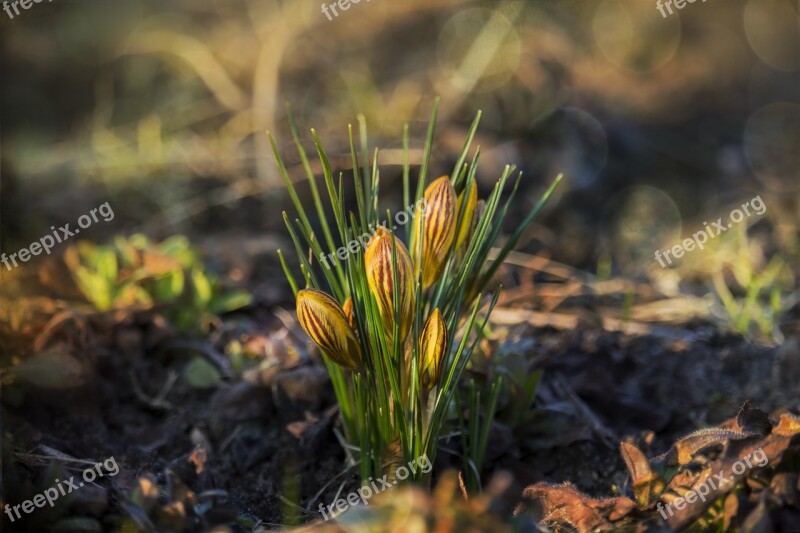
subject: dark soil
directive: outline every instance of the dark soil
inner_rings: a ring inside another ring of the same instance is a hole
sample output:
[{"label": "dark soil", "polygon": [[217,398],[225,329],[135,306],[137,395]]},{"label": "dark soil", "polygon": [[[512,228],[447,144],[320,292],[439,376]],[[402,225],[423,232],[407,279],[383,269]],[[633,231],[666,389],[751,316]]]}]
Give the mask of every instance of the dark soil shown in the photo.
[{"label": "dark soil", "polygon": [[[137,395],[131,375],[135,375],[144,395],[154,399],[171,373],[183,374],[187,360],[181,350],[165,350],[170,340],[148,347],[153,330],[152,315],[143,315],[127,325],[117,325],[111,335],[83,348],[80,356],[86,368],[85,384],[63,393],[18,386],[5,391],[6,452],[24,452],[6,458],[5,465],[24,486],[28,478],[41,485],[45,461],[34,461],[24,453],[56,450],[74,457],[100,461],[113,455],[121,468],[118,476],[99,481],[108,490],[92,513],[108,527],[119,523],[124,513],[119,501],[134,488],[136,479],[150,473],[159,485],[166,483],[171,470],[196,494],[218,488],[227,494],[214,501],[218,514],[275,528],[293,514],[303,521],[316,517],[319,504],[333,502],[340,490],[347,492],[357,486],[357,471],[345,469],[345,455],[334,433],[337,423],[334,398],[324,368],[301,340],[264,317],[269,308],[257,306],[241,316],[226,318],[226,331],[217,333],[214,349],[221,351],[227,339],[237,338],[263,350],[261,365],[208,389],[193,389],[180,377],[164,397],[169,406],[149,405]],[[503,351],[519,351],[545,373],[535,403],[541,415],[534,427],[503,428],[493,431],[485,477],[500,469],[510,471],[519,490],[537,481],[571,482],[588,494],[600,497],[617,492],[628,483],[628,474],[617,447],[622,437],[633,436],[649,456],[664,452],[681,434],[731,418],[745,400],[765,410],[800,405],[796,340],[779,349],[750,344],[736,336],[720,335],[709,325],[698,323],[683,329],[653,330],[655,334],[635,335],[609,331],[582,318],[579,328],[565,330],[521,324],[494,332]],[[35,514],[10,526],[10,530],[21,531],[44,526],[57,515]],[[444,442],[434,472],[459,464],[448,450],[458,449],[457,443]],[[189,460],[199,446],[208,457],[202,469]],[[62,510],[68,517],[82,507],[74,505]],[[57,335],[69,339],[72,330],[66,329]]]}]

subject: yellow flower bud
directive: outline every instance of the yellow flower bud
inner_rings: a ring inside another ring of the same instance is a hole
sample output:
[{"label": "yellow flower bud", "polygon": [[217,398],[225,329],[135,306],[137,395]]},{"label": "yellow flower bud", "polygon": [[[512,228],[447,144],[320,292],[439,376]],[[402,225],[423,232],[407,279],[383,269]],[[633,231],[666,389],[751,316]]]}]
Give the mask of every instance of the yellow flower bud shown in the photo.
[{"label": "yellow flower bud", "polygon": [[351,297],[347,297],[342,307],[342,309],[347,319],[350,326],[354,328],[354,320],[353,301]]},{"label": "yellow flower bud", "polygon": [[315,289],[303,289],[297,293],[297,314],[300,325],[309,336],[329,358],[339,365],[349,368],[356,368],[360,366],[362,360],[360,347],[354,330],[349,324],[346,316],[341,306],[330,295]]},{"label": "yellow flower bud", "polygon": [[415,264],[419,264],[420,259],[417,255],[418,239],[422,239],[421,262],[423,285],[423,289],[427,289],[438,279],[442,272],[449,252],[455,237],[457,220],[456,193],[447,176],[442,176],[430,184],[426,189],[423,196],[425,208],[424,213],[418,208],[415,218],[412,241],[412,253],[414,257]]},{"label": "yellow flower bud", "polygon": [[[415,298],[413,272],[410,256],[405,246],[400,240],[395,238],[383,227],[378,227],[368,244],[364,255],[368,286],[377,300],[385,331],[390,345],[393,339],[394,313],[393,295],[395,290],[398,290],[399,312],[399,323],[398,328],[400,345],[404,342],[411,328]],[[396,256],[397,268],[397,280],[393,276],[393,248]]]},{"label": "yellow flower bud", "polygon": [[430,315],[425,324],[420,337],[420,380],[423,390],[430,390],[437,384],[440,379],[447,346],[447,330],[440,311],[437,307]]},{"label": "yellow flower bud", "polygon": [[[458,252],[472,232],[473,224],[473,216],[478,202],[477,187],[474,179],[468,183],[467,187],[458,197],[456,205],[457,206],[459,223],[454,249]],[[461,211],[465,193],[467,196],[466,202],[463,206],[463,214]]]}]

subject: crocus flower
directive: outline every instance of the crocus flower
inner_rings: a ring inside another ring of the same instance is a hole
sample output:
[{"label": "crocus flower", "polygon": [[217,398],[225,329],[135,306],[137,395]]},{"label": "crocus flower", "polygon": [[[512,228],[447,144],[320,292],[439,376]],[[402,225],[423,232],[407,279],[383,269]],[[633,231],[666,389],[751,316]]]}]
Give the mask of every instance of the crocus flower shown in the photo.
[{"label": "crocus flower", "polygon": [[347,319],[350,326],[354,328],[354,320],[353,301],[351,297],[347,297],[342,307],[344,314]]},{"label": "crocus flower", "polygon": [[303,289],[297,293],[297,314],[300,325],[309,336],[330,359],[341,366],[353,369],[360,366],[362,358],[359,344],[355,332],[349,323],[344,311],[335,299],[323,292],[315,289]]},{"label": "crocus flower", "polygon": [[[443,176],[428,185],[424,193],[425,207],[424,217],[419,211],[415,217],[415,223],[413,227],[412,248],[415,264],[420,265],[422,270],[423,290],[428,288],[440,277],[456,234],[457,215],[456,196],[455,191],[447,176]],[[421,258],[417,256],[420,238],[422,240],[421,251]]]},{"label": "crocus flower", "polygon": [[[368,286],[378,302],[379,310],[390,346],[393,339],[393,329],[395,321],[394,304],[393,300],[395,291],[397,291],[399,304],[399,321],[398,328],[400,346],[404,342],[411,328],[415,298],[412,265],[408,251],[402,242],[394,237],[383,226],[378,228],[368,244],[364,255]],[[396,280],[393,271],[393,248],[396,259]]]},{"label": "crocus flower", "polygon": [[440,310],[435,308],[424,325],[420,338],[420,356],[419,360],[420,368],[420,381],[423,390],[431,390],[438,382],[441,376],[447,345],[447,330]]},{"label": "crocus flower", "polygon": [[[454,250],[459,251],[473,230],[473,215],[475,212],[478,201],[477,189],[474,179],[468,183],[466,188],[458,197],[456,205],[457,206],[459,223],[455,241]],[[467,197],[462,209],[465,193]]]}]

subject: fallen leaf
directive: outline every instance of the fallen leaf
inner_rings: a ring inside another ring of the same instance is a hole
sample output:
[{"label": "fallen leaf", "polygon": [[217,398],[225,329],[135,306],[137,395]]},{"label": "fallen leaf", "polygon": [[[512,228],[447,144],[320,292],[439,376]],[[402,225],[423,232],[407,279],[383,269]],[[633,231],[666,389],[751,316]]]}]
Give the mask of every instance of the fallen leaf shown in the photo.
[{"label": "fallen leaf", "polygon": [[786,412],[781,414],[778,425],[773,430],[773,434],[784,436],[793,436],[800,433],[800,418],[790,413]]},{"label": "fallen leaf", "polygon": [[651,497],[651,483],[656,477],[650,467],[649,461],[645,455],[634,444],[626,442],[620,442],[620,451],[631,475],[633,491],[640,506],[645,507],[649,504]]},{"label": "fallen leaf", "polygon": [[678,440],[674,445],[674,449],[676,450],[678,463],[682,465],[688,464],[696,453],[712,445],[723,444],[731,440],[739,440],[748,438],[755,435],[751,433],[741,432],[714,427],[716,428],[706,428],[698,430],[687,435]]},{"label": "fallen leaf", "polygon": [[600,531],[610,531],[618,528],[618,524],[611,523],[621,520],[636,508],[636,503],[628,498],[621,497],[598,500],[581,493],[571,484],[554,485],[546,483],[538,483],[525,489],[522,496],[522,501],[517,507],[514,514],[527,516],[548,527],[562,527],[567,526],[575,529],[579,532]]}]

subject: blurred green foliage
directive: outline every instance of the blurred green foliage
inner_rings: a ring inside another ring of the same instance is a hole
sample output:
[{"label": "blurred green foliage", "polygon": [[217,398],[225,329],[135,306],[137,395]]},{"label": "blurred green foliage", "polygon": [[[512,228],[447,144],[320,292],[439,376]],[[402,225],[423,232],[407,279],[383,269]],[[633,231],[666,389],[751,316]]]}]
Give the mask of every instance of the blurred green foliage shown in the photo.
[{"label": "blurred green foliage", "polygon": [[[792,272],[788,264],[781,254],[774,254],[767,263],[762,250],[753,242],[748,240],[746,232],[743,227],[738,236],[733,254],[723,266],[711,275],[715,293],[721,305],[720,310],[731,328],[744,336],[765,341],[783,342],[783,336],[779,328],[780,321],[785,312],[794,304],[794,281]],[[731,279],[726,280],[725,272],[730,272]]]},{"label": "blurred green foliage", "polygon": [[115,308],[131,306],[159,306],[168,320],[181,330],[194,330],[217,315],[248,306],[252,299],[249,293],[239,290],[226,290],[216,275],[206,271],[197,253],[184,235],[176,235],[156,244],[140,233],[128,237],[116,237],[113,244],[103,245],[81,242],[66,251],[64,260],[77,287],[85,299],[99,311],[107,311]]}]

